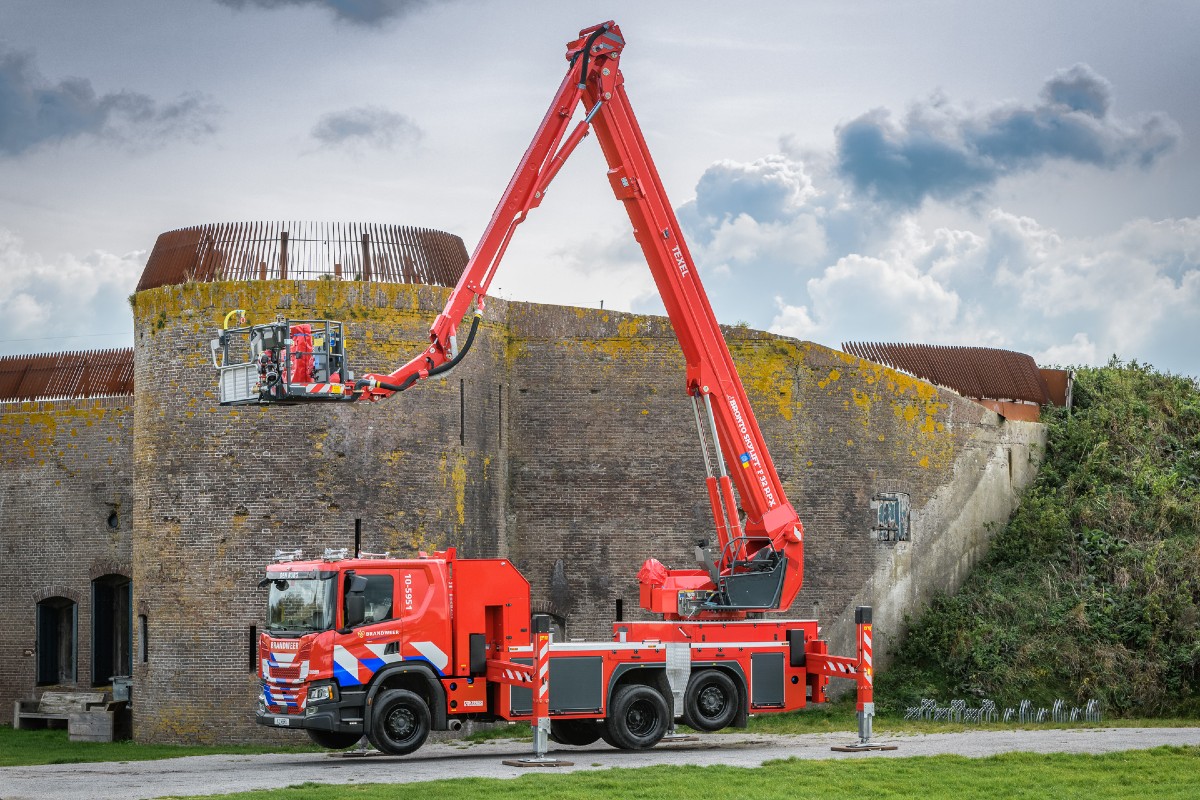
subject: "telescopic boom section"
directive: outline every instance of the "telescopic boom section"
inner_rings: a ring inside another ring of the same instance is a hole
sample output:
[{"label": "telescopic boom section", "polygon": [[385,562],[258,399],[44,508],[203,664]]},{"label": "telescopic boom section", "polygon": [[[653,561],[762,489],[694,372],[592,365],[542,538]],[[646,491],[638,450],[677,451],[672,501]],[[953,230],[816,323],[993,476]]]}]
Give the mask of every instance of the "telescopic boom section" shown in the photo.
[{"label": "telescopic boom section", "polygon": [[460,354],[452,351],[457,328],[473,301],[476,307],[468,342],[473,339],[484,310],[484,300],[497,268],[517,226],[524,221],[530,209],[539,206],[547,186],[572,150],[587,133],[587,122],[579,123],[566,144],[559,148],[582,93],[578,83],[577,70],[568,70],[533,140],[522,158],[444,309],[435,320],[430,331],[430,345],[424,352],[388,375],[369,374],[357,382],[360,399],[374,401],[409,387],[414,383],[447,368],[469,348],[469,343]]},{"label": "telescopic boom section", "polygon": [[[787,499],[742,384],[626,94],[619,63],[625,43],[618,26],[611,21],[585,30],[567,48],[568,70],[532,142],[523,157],[448,303],[431,328],[429,349],[388,376],[368,375],[358,385],[364,399],[377,400],[452,366],[463,353],[453,354],[451,341],[473,300],[476,308],[466,351],[479,323],[487,290],[515,229],[542,200],[548,185],[576,146],[593,128],[609,167],[608,176],[615,195],[624,204],[686,359],[686,386],[694,406],[709,475],[707,481],[718,546],[701,552],[702,569],[670,570],[651,558],[639,573],[644,608],[672,617],[741,617],[748,612],[787,609],[802,585],[802,525]],[[584,119],[571,125],[578,104],[583,105]]]}]

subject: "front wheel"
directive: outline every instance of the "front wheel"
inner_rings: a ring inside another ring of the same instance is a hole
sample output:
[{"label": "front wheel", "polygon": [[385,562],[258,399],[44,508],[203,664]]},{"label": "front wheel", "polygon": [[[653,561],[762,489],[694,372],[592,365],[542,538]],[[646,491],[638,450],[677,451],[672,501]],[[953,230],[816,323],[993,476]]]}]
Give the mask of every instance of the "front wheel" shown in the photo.
[{"label": "front wheel", "polygon": [[664,697],[652,687],[636,684],[622,687],[615,692],[605,724],[607,734],[606,741],[621,749],[639,750],[651,748],[660,741],[667,731],[670,723],[670,711]]},{"label": "front wheel", "polygon": [[413,692],[401,689],[392,689],[381,693],[374,701],[368,737],[372,745],[381,752],[390,755],[404,755],[415,751],[424,743],[430,731],[431,725],[429,708],[423,699]]}]

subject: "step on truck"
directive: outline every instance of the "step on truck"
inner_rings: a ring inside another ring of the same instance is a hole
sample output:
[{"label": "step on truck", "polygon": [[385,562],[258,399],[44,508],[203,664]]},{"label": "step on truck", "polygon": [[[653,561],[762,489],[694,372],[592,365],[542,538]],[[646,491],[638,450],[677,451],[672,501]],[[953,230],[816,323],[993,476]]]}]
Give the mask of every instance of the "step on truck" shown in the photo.
[{"label": "step on truck", "polygon": [[[529,584],[509,560],[458,558],[453,548],[412,559],[364,558],[362,553],[328,553],[315,560],[280,559],[266,569],[269,621],[259,645],[262,694],[256,720],[263,725],[306,730],[314,742],[332,748],[348,747],[364,735],[383,753],[402,754],[418,749],[430,730],[457,729],[465,720],[529,720],[535,727],[535,751],[543,753],[547,736],[565,744],[589,744],[599,738],[619,748],[638,749],[655,745],[677,720],[704,732],[745,725],[749,714],[788,712],[822,700],[831,677],[856,681],[860,743],[869,741],[873,714],[870,609],[858,609],[858,649],[854,656],[829,655],[815,620],[776,620],[772,615],[788,609],[802,586],[804,528],[787,497],[628,98],[620,64],[626,41],[612,21],[585,29],[566,47],[567,73],[444,308],[431,327],[428,347],[394,372],[356,377],[347,359],[342,324],[327,320],[284,320],[249,326],[233,311],[211,345],[222,405],[378,401],[452,369],[467,355],[478,333],[488,289],[516,227],[540,204],[551,181],[581,141],[594,132],[607,163],[609,184],[630,219],[686,360],[684,380],[699,435],[714,530],[700,534],[694,567],[668,567],[652,557],[638,570],[639,601],[654,621],[614,621],[611,641],[551,642],[544,618],[531,618]],[[458,328],[471,317],[465,344],[458,348]]]}]

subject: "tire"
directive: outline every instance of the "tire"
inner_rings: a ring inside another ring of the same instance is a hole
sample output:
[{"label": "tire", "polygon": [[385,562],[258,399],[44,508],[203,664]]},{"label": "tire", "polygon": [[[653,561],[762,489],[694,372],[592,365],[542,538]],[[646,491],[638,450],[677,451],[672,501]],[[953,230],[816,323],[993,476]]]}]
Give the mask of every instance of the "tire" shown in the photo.
[{"label": "tire", "polygon": [[430,731],[431,725],[430,711],[424,700],[413,692],[401,689],[383,691],[374,701],[368,737],[372,745],[382,753],[390,755],[404,755],[415,751],[424,743]]},{"label": "tire", "polygon": [[600,734],[600,738],[607,744],[614,748],[619,749],[622,747],[612,738],[607,725],[607,721],[599,723],[597,726]]},{"label": "tire", "polygon": [[354,746],[362,737],[360,733],[346,732],[336,732],[307,729],[306,731],[311,741],[321,747],[334,750],[341,750]]},{"label": "tire", "polygon": [[683,720],[686,725],[698,731],[710,732],[719,730],[728,726],[734,721],[738,711],[739,695],[736,682],[724,672],[712,668],[695,673],[689,681],[684,698]]},{"label": "tire", "polygon": [[660,741],[667,731],[670,723],[671,712],[663,696],[653,687],[637,684],[620,687],[614,694],[605,725],[611,744],[621,749],[639,750],[651,748]]},{"label": "tire", "polygon": [[598,722],[591,720],[551,720],[550,738],[560,744],[575,746],[586,746],[595,742],[601,737],[601,726]]}]

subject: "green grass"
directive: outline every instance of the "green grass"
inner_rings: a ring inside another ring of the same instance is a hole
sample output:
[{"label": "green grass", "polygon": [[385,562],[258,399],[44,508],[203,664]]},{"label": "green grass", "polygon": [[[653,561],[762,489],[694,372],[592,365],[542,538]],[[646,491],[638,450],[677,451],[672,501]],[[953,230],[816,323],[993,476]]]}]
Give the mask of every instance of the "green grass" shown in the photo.
[{"label": "green grass", "polygon": [[1200,716],[1200,533],[1200,388],[1193,379],[1159,373],[1146,365],[1112,362],[1107,367],[1077,370],[1073,410],[1049,409],[1042,416],[1050,437],[1038,477],[1007,526],[996,534],[986,560],[977,566],[956,595],[939,594],[912,624],[889,669],[880,672],[875,694],[879,707],[894,712],[929,696],[945,702],[954,697],[988,696],[1002,706],[1014,706],[1021,697],[1046,707],[1058,696],[1080,706],[1090,698],[1100,700],[1107,716]]},{"label": "green grass", "polygon": [[540,772],[513,779],[456,779],[405,785],[364,784],[332,786],[310,783],[278,790],[222,795],[233,800],[326,800],[331,797],[382,800],[403,795],[429,800],[539,800],[543,798],[576,798],[580,800],[657,800],[680,797],[690,800],[741,800],[818,798],[822,800],[861,800],[865,798],[921,798],[925,800],[970,800],[974,798],[1076,798],[1098,800],[1137,797],[1191,800],[1200,795],[1200,747],[1166,747],[1150,750],[1098,755],[1040,755],[1016,753],[975,759],[953,756],[920,757],[900,759],[863,757],[851,759],[812,761],[791,760],[770,762],[760,768],[664,766],[639,769],[610,769],[562,774]]},{"label": "green grass", "polygon": [[473,743],[502,739],[533,740],[531,724],[527,723],[501,724],[477,730],[463,737],[463,741]]},{"label": "green grass", "polygon": [[[843,700],[821,705],[812,705],[801,711],[756,716],[751,718],[746,732],[774,734],[796,734],[842,732],[857,732],[857,724],[855,708],[853,701]],[[725,730],[731,733],[742,732],[735,728],[730,728]]]},{"label": "green grass", "polygon": [[70,742],[66,729],[52,730],[15,730],[10,727],[0,727],[0,767],[116,761],[136,761],[218,754],[258,754],[278,752],[305,752],[317,750],[306,738],[298,739],[296,745],[289,746],[221,745],[217,746],[140,744],[130,741],[106,743]]}]

